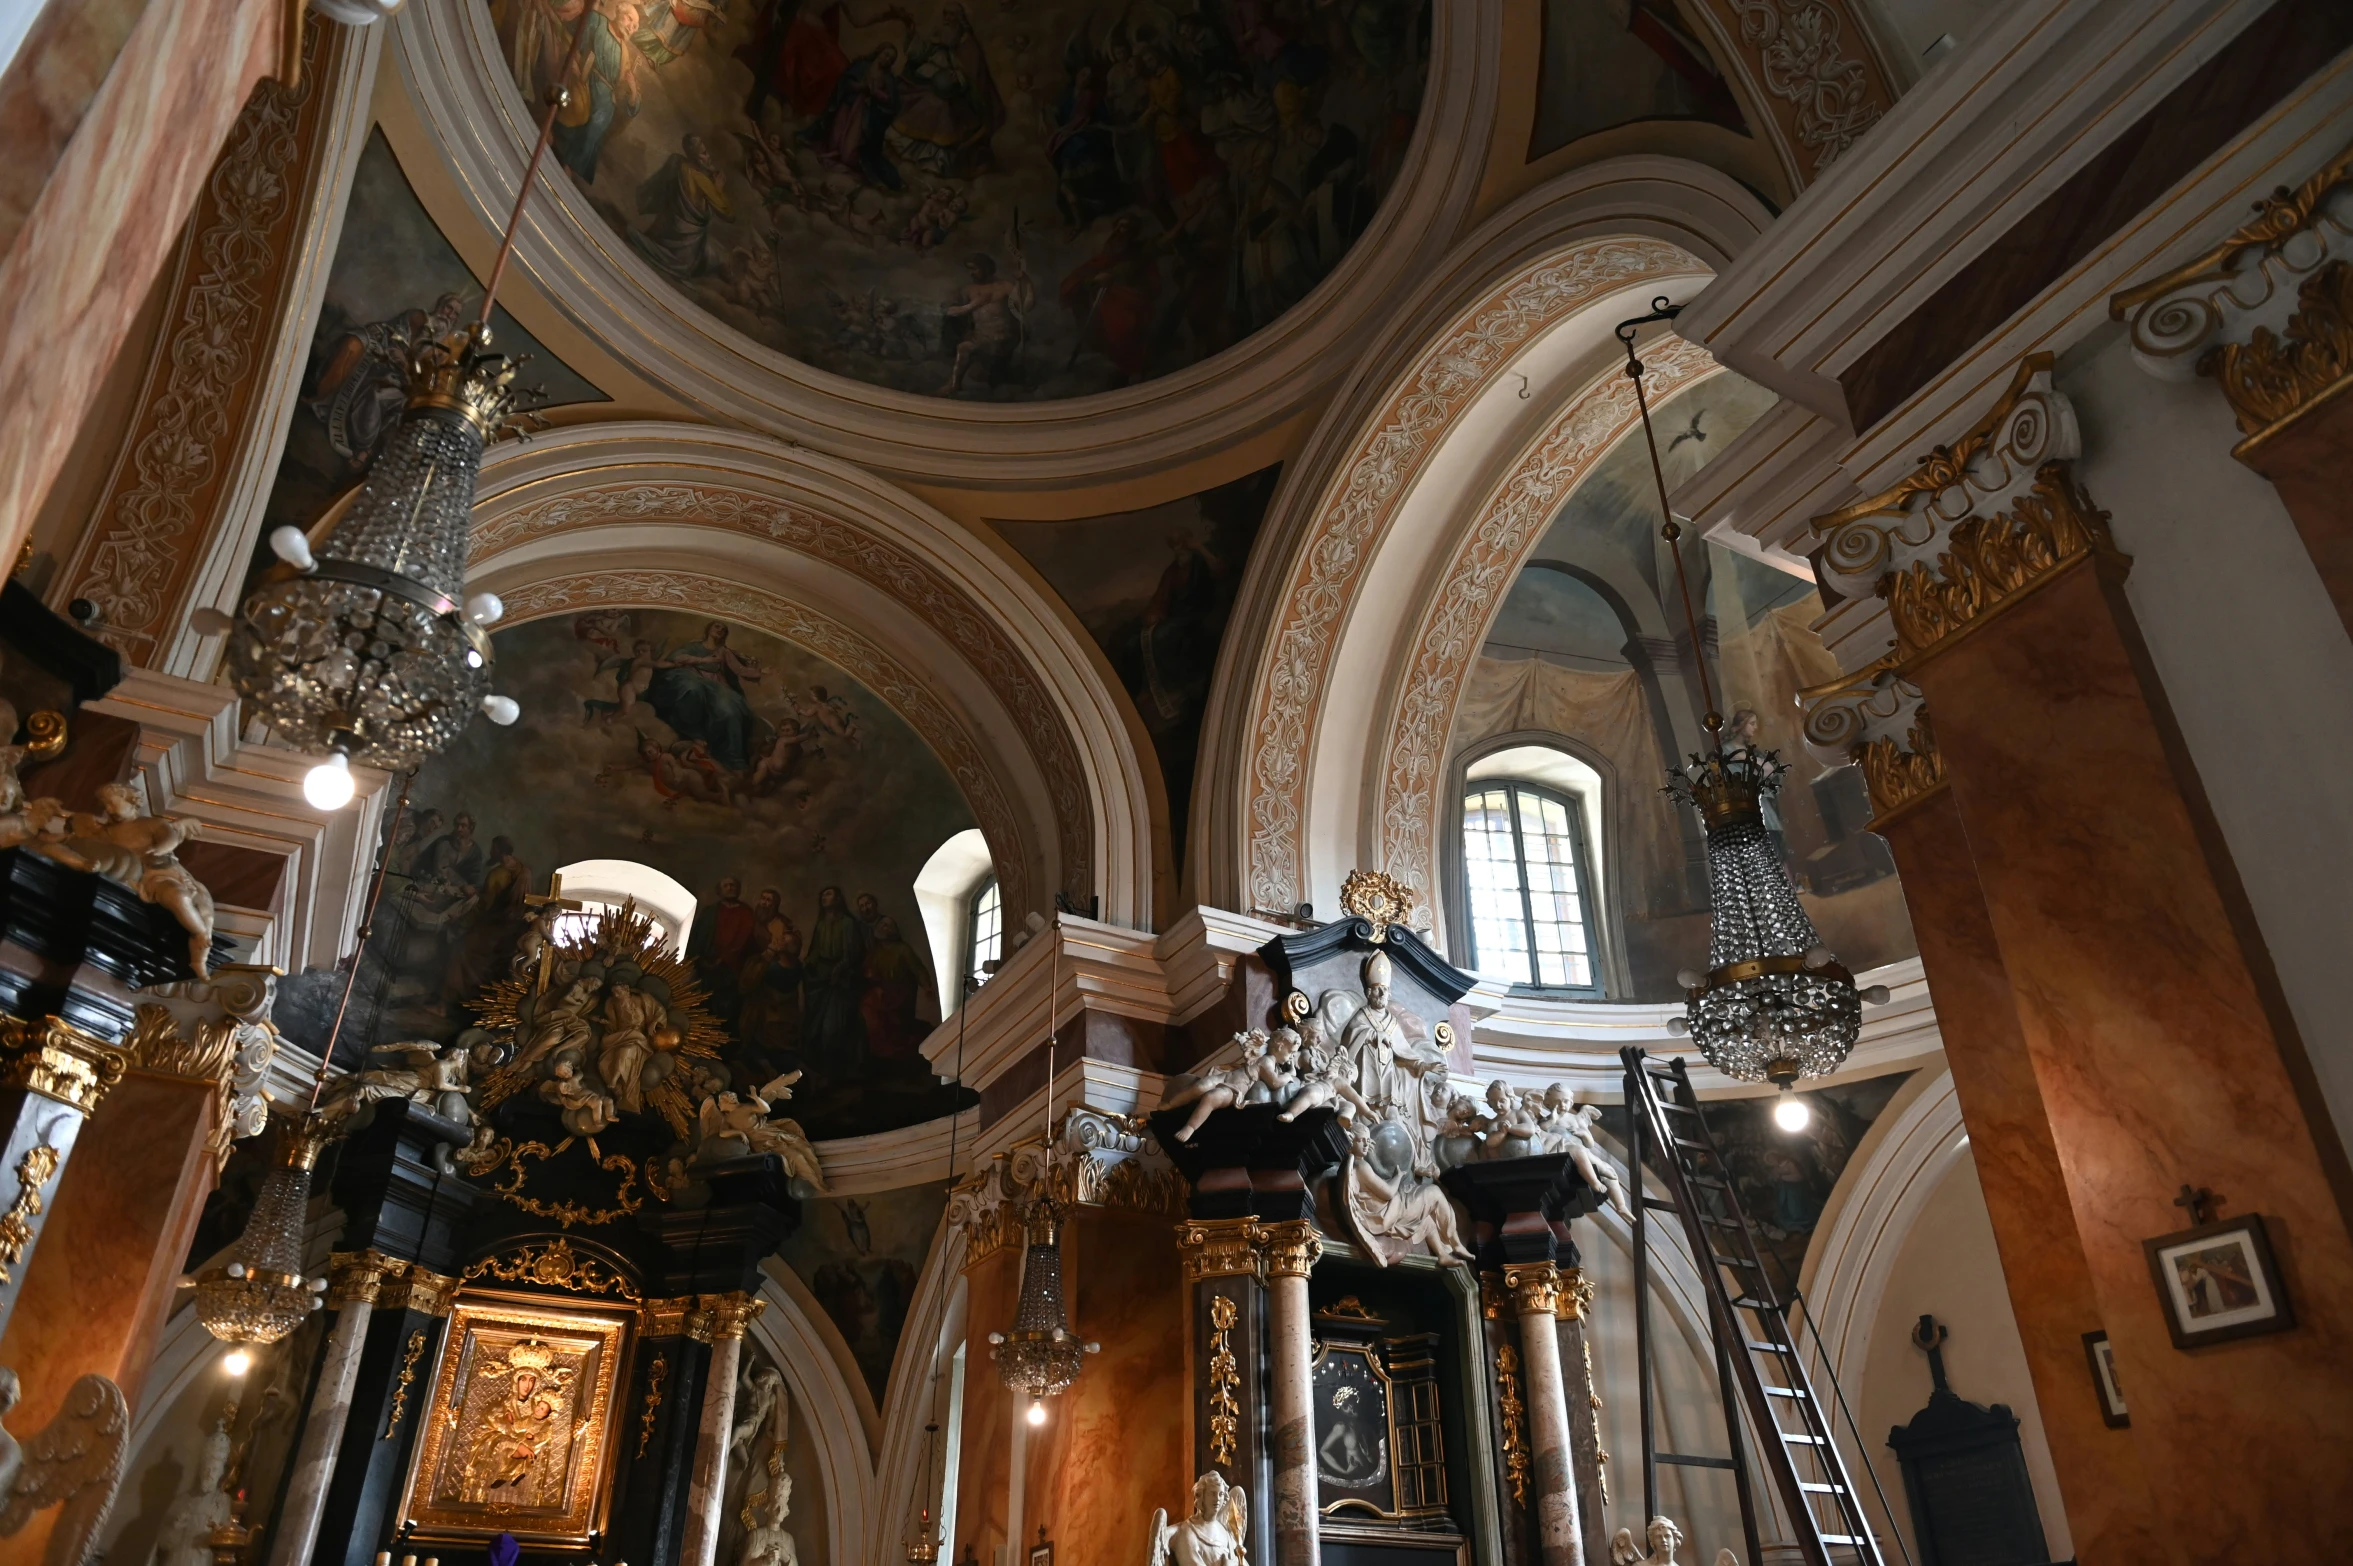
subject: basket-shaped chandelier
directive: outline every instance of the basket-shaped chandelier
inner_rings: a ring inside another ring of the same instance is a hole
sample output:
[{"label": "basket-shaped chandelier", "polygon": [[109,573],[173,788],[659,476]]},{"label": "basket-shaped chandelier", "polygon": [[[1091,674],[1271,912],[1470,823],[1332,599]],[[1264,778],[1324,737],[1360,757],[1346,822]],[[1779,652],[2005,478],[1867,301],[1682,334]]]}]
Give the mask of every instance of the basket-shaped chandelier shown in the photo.
[{"label": "basket-shaped chandelier", "polygon": [[274,1344],[291,1334],[313,1310],[321,1308],[325,1279],[303,1276],[312,1173],[324,1140],[316,1121],[283,1126],[278,1161],[266,1179],[244,1229],[224,1263],[193,1277],[197,1318],[212,1336],[229,1344]]}]

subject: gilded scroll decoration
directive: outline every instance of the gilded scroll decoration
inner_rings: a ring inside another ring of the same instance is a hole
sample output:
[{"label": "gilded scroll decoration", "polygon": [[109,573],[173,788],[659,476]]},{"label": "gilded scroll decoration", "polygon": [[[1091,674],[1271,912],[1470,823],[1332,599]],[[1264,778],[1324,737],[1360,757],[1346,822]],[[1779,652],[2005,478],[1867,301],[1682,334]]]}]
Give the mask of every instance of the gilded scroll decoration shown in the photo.
[{"label": "gilded scroll decoration", "polygon": [[1389,874],[1357,868],[1350,871],[1339,894],[1341,906],[1348,915],[1365,921],[1370,927],[1368,938],[1376,944],[1385,942],[1389,925],[1408,927],[1418,901],[1413,889]]},{"label": "gilded scroll decoration", "polygon": [[2298,290],[2298,306],[2281,334],[2257,325],[2246,344],[2223,343],[2208,351],[2199,368],[2217,379],[2246,439],[2237,450],[2243,454],[2272,428],[2292,417],[2353,372],[2353,264],[2336,259],[2303,281]]},{"label": "gilded scroll decoration", "polygon": [[1531,1464],[1526,1432],[1525,1411],[1520,1388],[1520,1359],[1516,1347],[1508,1342],[1498,1346],[1496,1361],[1505,1474],[1516,1505],[1525,1507]]},{"label": "gilded scroll decoration", "polygon": [[640,1303],[644,1295],[622,1274],[593,1255],[576,1250],[565,1237],[542,1244],[530,1245],[476,1261],[462,1273],[466,1282],[482,1279],[524,1283],[580,1294],[614,1297]]},{"label": "gilded scroll decoration", "polygon": [[1221,1467],[1231,1467],[1236,1460],[1241,1412],[1238,1397],[1240,1382],[1237,1358],[1232,1347],[1231,1333],[1238,1320],[1239,1307],[1231,1295],[1219,1294],[1212,1297],[1211,1312],[1212,1332],[1209,1341],[1209,1388],[1208,1399],[1211,1463]]}]

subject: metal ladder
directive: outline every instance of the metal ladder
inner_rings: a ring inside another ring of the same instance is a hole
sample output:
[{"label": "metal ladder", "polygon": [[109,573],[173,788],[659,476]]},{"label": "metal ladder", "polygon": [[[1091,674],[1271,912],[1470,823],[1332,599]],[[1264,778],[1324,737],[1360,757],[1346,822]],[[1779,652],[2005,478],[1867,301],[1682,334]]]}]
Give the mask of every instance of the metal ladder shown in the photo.
[{"label": "metal ladder", "polygon": [[[1761,1562],[1757,1519],[1740,1428],[1742,1403],[1764,1449],[1761,1455],[1807,1566],[1832,1566],[1830,1547],[1844,1545],[1863,1566],[1886,1566],[1820,1401],[1809,1383],[1786,1317],[1720,1152],[1708,1131],[1682,1060],[1653,1061],[1637,1046],[1620,1051],[1626,1071],[1630,1180],[1634,1201],[1633,1244],[1646,1515],[1657,1516],[1657,1464],[1730,1469],[1738,1492],[1750,1566]],[[1728,1459],[1659,1452],[1653,1429],[1649,1284],[1648,1215],[1653,1210],[1677,1215],[1706,1292],[1732,1456]],[[1656,1147],[1670,1199],[1642,1195],[1646,1148]]]}]

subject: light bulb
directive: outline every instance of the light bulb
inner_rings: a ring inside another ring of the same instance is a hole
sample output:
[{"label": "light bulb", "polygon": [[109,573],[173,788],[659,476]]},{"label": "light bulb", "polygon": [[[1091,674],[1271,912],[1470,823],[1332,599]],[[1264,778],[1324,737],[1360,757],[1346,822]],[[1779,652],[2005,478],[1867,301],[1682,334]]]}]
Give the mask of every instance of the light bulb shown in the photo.
[{"label": "light bulb", "polygon": [[247,1350],[239,1348],[231,1350],[223,1359],[223,1369],[233,1377],[242,1377],[249,1371],[251,1364],[251,1356]]},{"label": "light bulb", "polygon": [[300,528],[290,525],[283,525],[273,530],[268,539],[269,547],[278,558],[300,571],[308,572],[315,568],[315,560],[306,536]]},{"label": "light bulb", "polygon": [[1047,1412],[1042,1399],[1034,1399],[1027,1413],[1027,1421],[1032,1427],[1041,1426],[1046,1422]]},{"label": "light bulb", "polygon": [[514,724],[519,715],[519,706],[512,698],[497,694],[488,694],[482,698],[480,706],[483,713],[492,723],[502,726]]},{"label": "light bulb", "polygon": [[302,789],[309,803],[320,810],[337,810],[348,804],[354,796],[355,788],[347,756],[338,750],[305,774]]},{"label": "light bulb", "polygon": [[1785,1091],[1773,1110],[1773,1117],[1776,1124],[1782,1131],[1793,1133],[1804,1130],[1810,1122],[1811,1116],[1810,1108],[1801,1098]]},{"label": "light bulb", "polygon": [[504,614],[503,602],[498,595],[488,592],[472,594],[465,602],[464,609],[468,620],[478,626],[486,627],[496,623]]}]

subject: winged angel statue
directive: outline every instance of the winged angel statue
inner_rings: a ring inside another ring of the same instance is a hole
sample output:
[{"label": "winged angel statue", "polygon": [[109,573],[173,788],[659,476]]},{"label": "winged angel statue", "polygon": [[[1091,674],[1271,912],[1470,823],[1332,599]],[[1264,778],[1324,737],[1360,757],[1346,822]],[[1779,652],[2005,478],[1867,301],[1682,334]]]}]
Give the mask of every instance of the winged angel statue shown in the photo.
[{"label": "winged angel statue", "polygon": [[[92,1557],[124,1470],[129,1428],[127,1405],[119,1386],[101,1374],[85,1374],[73,1384],[59,1413],[24,1445],[0,1428],[0,1538],[20,1533],[36,1512],[55,1505],[63,1507],[44,1556],[46,1566],[81,1566]],[[0,1369],[0,1417],[13,1410],[21,1398],[21,1384],[14,1370]]]},{"label": "winged angel statue", "polygon": [[1156,1508],[1149,1523],[1147,1566],[1249,1566],[1246,1549],[1248,1527],[1245,1491],[1229,1484],[1214,1470],[1198,1477],[1193,1488],[1192,1514],[1172,1524],[1165,1509]]}]

